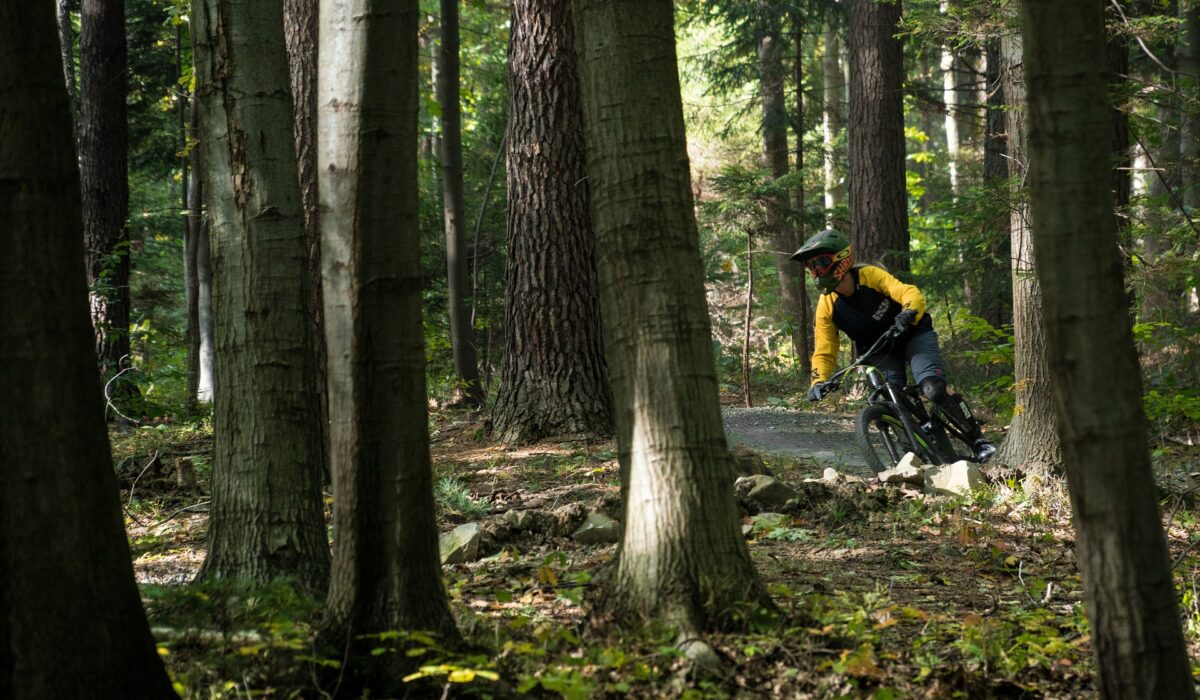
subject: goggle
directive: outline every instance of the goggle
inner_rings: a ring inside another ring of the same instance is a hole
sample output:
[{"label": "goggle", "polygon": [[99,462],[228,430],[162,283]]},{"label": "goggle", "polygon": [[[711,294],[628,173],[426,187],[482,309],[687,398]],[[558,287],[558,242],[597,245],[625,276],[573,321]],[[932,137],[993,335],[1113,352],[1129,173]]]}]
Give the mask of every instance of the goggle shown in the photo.
[{"label": "goggle", "polygon": [[806,267],[810,270],[814,277],[823,277],[829,274],[835,265],[848,256],[848,250],[844,250],[834,254],[823,254],[808,259],[805,263]]}]

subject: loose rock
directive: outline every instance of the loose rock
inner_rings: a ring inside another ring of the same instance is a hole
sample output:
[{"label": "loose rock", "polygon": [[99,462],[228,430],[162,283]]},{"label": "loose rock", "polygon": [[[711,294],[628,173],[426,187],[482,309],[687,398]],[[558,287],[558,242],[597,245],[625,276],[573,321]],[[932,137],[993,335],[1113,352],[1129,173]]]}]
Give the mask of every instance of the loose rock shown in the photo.
[{"label": "loose rock", "polygon": [[927,468],[924,474],[924,489],[926,493],[946,495],[969,495],[973,490],[982,486],[985,481],[977,465],[964,459],[951,464]]},{"label": "loose rock", "polygon": [[572,535],[573,539],[582,544],[605,544],[618,542],[620,535],[620,527],[619,523],[601,512],[590,512],[584,522]]},{"label": "loose rock", "polygon": [[450,531],[440,536],[439,543],[442,564],[453,564],[474,561],[479,558],[479,545],[481,536],[480,525],[474,522],[461,525]]},{"label": "loose rock", "polygon": [[771,477],[766,477],[747,493],[748,498],[755,500],[767,506],[778,507],[785,505],[788,501],[798,496],[797,492],[785,484]]}]

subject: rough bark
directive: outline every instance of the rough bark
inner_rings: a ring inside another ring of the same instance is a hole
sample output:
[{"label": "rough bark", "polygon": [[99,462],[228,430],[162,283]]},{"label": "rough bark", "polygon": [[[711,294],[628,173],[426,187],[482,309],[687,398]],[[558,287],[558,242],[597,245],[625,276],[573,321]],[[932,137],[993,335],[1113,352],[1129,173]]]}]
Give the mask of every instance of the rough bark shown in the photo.
[{"label": "rough bark", "polygon": [[[792,121],[795,134],[795,171],[802,174],[804,170],[804,142],[805,124],[803,67],[804,63],[804,29],[802,12],[792,14],[792,39],[794,51],[793,70],[793,83],[795,87],[794,117]],[[794,268],[792,273],[796,278],[796,287],[798,294],[798,326],[793,337],[798,338],[797,357],[799,376],[806,377],[811,375],[810,305],[805,272],[802,268],[789,261],[788,266]],[[797,221],[793,239],[799,245],[805,238],[806,201],[802,177],[794,192],[794,207],[797,214]]]},{"label": "rough bark", "polygon": [[[783,53],[785,46],[778,20],[763,1],[759,0],[759,8],[767,24],[759,45],[759,73],[762,102],[763,162],[775,179],[787,175],[790,170],[788,150],[788,118],[785,100],[786,73],[784,68]],[[793,356],[798,358],[806,355],[806,342],[804,336],[802,289],[804,281],[802,268],[788,260],[799,247],[796,232],[786,219],[787,199],[782,195],[767,202],[766,226],[774,256],[784,315],[785,325],[789,330]]]},{"label": "rough bark", "polygon": [[84,0],[81,7],[80,55],[81,103],[79,158],[81,171],[84,236],[96,353],[105,374],[111,374],[128,365],[130,306],[129,294],[130,254],[127,224],[128,210],[126,87],[127,54],[123,0]]},{"label": "rough bark", "polygon": [[370,682],[376,692],[399,689],[405,668],[415,660],[399,655],[371,656],[377,634],[390,631],[422,630],[440,635],[444,644],[458,639],[441,580],[429,446],[421,304],[422,277],[417,210],[417,0],[353,0],[320,4],[321,63],[318,82],[319,164],[324,297],[329,363],[332,459],[335,481],[335,567],[323,627],[324,638],[340,650],[349,650],[350,678]]},{"label": "rough bark", "polygon": [[215,319],[215,368],[214,461],[208,554],[200,576],[264,581],[288,575],[310,590],[323,591],[329,575],[329,558],[321,500],[322,463],[317,398],[312,391],[312,354],[309,330],[308,254],[292,131],[292,109],[283,32],[282,5],[263,5],[245,0],[200,0],[192,17],[197,35],[196,60],[208,207],[212,235],[213,305]]},{"label": "rough bark", "polygon": [[293,106],[293,129],[305,235],[308,245],[309,302],[309,329],[313,359],[312,390],[319,399],[319,420],[323,465],[328,463],[328,434],[329,412],[326,385],[326,360],[321,277],[319,218],[317,207],[317,181],[315,136],[317,61],[317,0],[284,0],[284,33]]},{"label": "rough bark", "polygon": [[1110,153],[1095,147],[1095,136],[1112,128],[1104,65],[1092,59],[1105,49],[1102,5],[1069,1],[1022,0],[1029,99],[1030,205],[1036,226],[1037,274],[1042,286],[1049,363],[1055,377],[1053,388],[1077,538],[1076,543],[1102,698],[1191,698],[1195,696],[1146,438],[1140,369],[1129,324],[1117,312],[1127,304],[1113,203]]},{"label": "rough bark", "polygon": [[[984,221],[982,227],[983,247],[974,267],[979,272],[976,282],[968,285],[968,303],[972,314],[983,318],[995,328],[1012,322],[1012,309],[1010,210],[1005,206],[996,208],[995,214]],[[990,39],[985,48],[985,73],[984,88],[985,120],[983,144],[983,186],[992,191],[996,200],[1007,204],[1012,198],[1007,189],[1008,171],[1005,118],[1005,96],[1001,74],[1001,61],[999,39]]]},{"label": "rough bark", "polygon": [[1011,426],[993,459],[997,463],[1020,468],[1028,473],[1043,475],[1060,474],[1062,459],[1056,427],[1057,421],[1050,389],[1050,374],[1046,362],[1046,340],[1042,328],[1040,287],[1034,273],[1035,265],[1030,216],[1025,195],[1027,172],[1027,147],[1025,83],[1020,34],[1006,34],[1000,39],[1001,71],[1006,102],[1009,106],[1005,112],[1009,174],[1013,178],[1012,209],[1010,216],[1013,330],[1014,334],[1014,373],[1016,402]]},{"label": "rough bark", "polygon": [[831,226],[837,225],[833,218],[833,210],[845,203],[846,188],[843,174],[838,166],[836,154],[836,141],[843,127],[843,97],[844,85],[840,60],[840,43],[835,25],[827,24],[823,36],[824,52],[822,60],[823,88],[823,136],[824,200],[825,208],[830,212],[827,217],[827,224]]},{"label": "rough bark", "polygon": [[595,262],[595,239],[590,214],[581,102],[570,0],[517,0],[511,4],[511,36],[509,48],[510,119],[507,141],[508,233],[505,310],[506,345],[494,415],[493,435],[505,442],[520,442],[567,434],[612,435],[612,407],[604,351]]},{"label": "rough bark", "polygon": [[473,326],[470,311],[471,284],[463,191],[463,164],[460,96],[460,38],[458,0],[441,0],[441,40],[438,52],[439,63],[435,85],[441,109],[441,137],[440,148],[443,191],[443,211],[447,266],[447,303],[449,310],[450,337],[455,373],[459,385],[455,401],[473,408],[482,407],[485,399],[479,373]]},{"label": "rough bark", "polygon": [[736,624],[737,611],[771,604],[755,572],[738,527],[736,507],[729,487],[726,443],[722,427],[689,172],[675,52],[672,7],[670,0],[576,0],[574,7],[578,37],[585,126],[606,343],[613,391],[624,499],[624,531],[615,566],[610,607],[618,618],[637,625],[654,618],[696,630]]},{"label": "rough bark", "polygon": [[0,2],[0,144],[0,230],[5,232],[5,253],[0,258],[0,346],[5,347],[5,362],[0,363],[0,382],[14,399],[0,403],[0,484],[0,697],[21,700],[97,697],[156,699],[176,697],[155,649],[136,588],[117,495],[87,309],[83,261],[80,180],[52,8],[48,3]]},{"label": "rough bark", "polygon": [[901,40],[897,37],[902,2],[877,2],[873,0],[849,0],[850,122],[848,126],[850,173],[851,238],[857,260],[881,262],[891,271],[905,273],[909,270],[909,241],[905,162],[905,144],[903,114],[903,50]]}]

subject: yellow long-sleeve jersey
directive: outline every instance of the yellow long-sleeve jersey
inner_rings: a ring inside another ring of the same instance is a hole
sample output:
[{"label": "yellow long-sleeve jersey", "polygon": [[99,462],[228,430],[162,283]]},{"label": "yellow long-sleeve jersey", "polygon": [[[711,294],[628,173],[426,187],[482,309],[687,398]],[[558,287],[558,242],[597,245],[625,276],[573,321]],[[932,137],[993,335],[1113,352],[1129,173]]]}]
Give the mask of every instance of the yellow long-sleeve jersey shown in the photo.
[{"label": "yellow long-sleeve jersey", "polygon": [[925,311],[925,298],[916,286],[902,282],[883,269],[869,264],[850,269],[855,285],[854,293],[846,297],[834,292],[823,293],[818,301],[815,314],[814,351],[812,358],[812,384],[826,380],[835,370],[839,344],[839,329],[855,342],[859,352],[863,352],[893,324],[895,317],[901,310],[912,309],[918,313],[909,332],[932,328],[932,323]]}]

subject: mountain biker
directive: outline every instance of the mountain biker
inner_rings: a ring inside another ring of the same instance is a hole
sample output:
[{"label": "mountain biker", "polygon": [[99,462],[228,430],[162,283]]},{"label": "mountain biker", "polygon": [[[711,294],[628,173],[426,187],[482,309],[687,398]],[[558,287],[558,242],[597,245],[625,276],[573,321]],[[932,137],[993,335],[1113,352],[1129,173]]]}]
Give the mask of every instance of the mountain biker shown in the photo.
[{"label": "mountain biker", "polygon": [[901,333],[889,347],[870,362],[892,383],[901,386],[906,384],[906,360],[925,397],[938,406],[952,423],[969,439],[977,461],[983,463],[995,453],[995,447],[985,437],[962,397],[947,389],[944,366],[931,318],[925,312],[925,300],[918,287],[901,282],[881,267],[868,264],[855,264],[848,236],[829,228],[810,237],[790,259],[806,265],[822,292],[816,307],[812,367],[812,382],[808,394],[810,401],[820,400],[826,392],[825,381],[835,369],[840,329],[854,342],[858,353],[864,352],[887,330],[894,327]]}]

